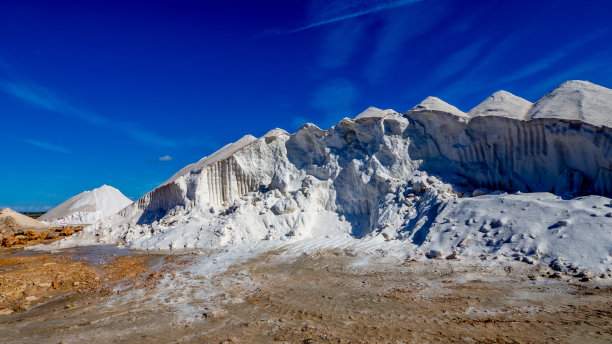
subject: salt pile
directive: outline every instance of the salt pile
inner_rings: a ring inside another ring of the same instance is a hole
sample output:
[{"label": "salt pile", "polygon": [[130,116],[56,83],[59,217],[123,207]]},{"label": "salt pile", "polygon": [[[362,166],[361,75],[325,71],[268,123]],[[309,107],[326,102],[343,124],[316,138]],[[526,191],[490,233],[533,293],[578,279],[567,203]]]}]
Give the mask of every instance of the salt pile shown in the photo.
[{"label": "salt pile", "polygon": [[133,202],[126,197],[117,189],[111,186],[105,185],[90,191],[85,191],[77,195],[72,197],[46,213],[39,218],[42,221],[53,224],[91,224],[115,214]]},{"label": "salt pile", "polygon": [[251,245],[262,240],[281,243],[321,237],[320,245],[343,246],[357,241],[381,249],[423,258],[474,259],[496,261],[512,260],[548,264],[562,271],[609,271],[612,264],[612,205],[609,198],[612,194],[612,90],[584,82],[566,82],[533,105],[506,92],[498,92],[467,114],[437,98],[430,97],[403,115],[391,110],[368,109],[354,119],[346,118],[327,131],[305,123],[294,135],[277,128],[259,139],[249,135],[180,171],[167,181],[115,215],[53,245],[59,247],[96,243],[115,243],[139,249],[174,249],[217,248],[228,245]]},{"label": "salt pile", "polygon": [[12,233],[21,231],[28,228],[33,228],[45,226],[42,223],[34,219],[20,213],[16,212],[8,208],[0,210],[0,233]]}]

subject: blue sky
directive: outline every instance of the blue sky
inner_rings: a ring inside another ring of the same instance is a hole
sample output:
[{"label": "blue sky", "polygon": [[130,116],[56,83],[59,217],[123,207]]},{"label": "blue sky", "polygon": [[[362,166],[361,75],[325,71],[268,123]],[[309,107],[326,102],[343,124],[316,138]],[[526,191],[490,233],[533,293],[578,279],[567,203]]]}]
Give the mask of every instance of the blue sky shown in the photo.
[{"label": "blue sky", "polygon": [[113,185],[135,200],[171,176],[175,171],[248,133],[258,136],[277,126],[292,132],[308,120],[326,129],[344,117],[353,117],[370,105],[404,112],[429,95],[437,96],[467,112],[494,91],[504,89],[533,102],[565,80],[582,79],[612,88],[612,4],[607,1],[445,1],[434,0],[336,1],[152,1],[140,2],[86,1],[63,2],[4,0],[0,6],[0,143],[3,152],[0,167],[0,205],[24,211],[47,209],[75,194],[105,184]]}]

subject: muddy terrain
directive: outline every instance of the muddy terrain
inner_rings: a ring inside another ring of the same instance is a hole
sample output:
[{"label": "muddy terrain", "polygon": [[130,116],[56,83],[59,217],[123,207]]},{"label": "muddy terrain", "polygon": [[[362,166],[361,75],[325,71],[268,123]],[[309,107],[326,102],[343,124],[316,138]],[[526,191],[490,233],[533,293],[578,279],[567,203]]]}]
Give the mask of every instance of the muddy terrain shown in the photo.
[{"label": "muddy terrain", "polygon": [[198,343],[398,343],[457,342],[512,343],[607,343],[612,341],[612,287],[605,281],[580,282],[576,277],[554,275],[550,270],[521,263],[487,266],[473,263],[432,260],[424,262],[407,261],[395,262],[375,257],[354,257],[341,250],[324,251],[296,256],[280,250],[261,254],[217,272],[198,268],[201,264],[215,263],[214,255],[144,255],[124,250],[97,250],[85,248],[46,254],[28,254],[4,251],[0,259],[1,301],[6,315],[0,316],[0,327],[4,343],[46,342],[51,343],[160,343],[175,342]]}]

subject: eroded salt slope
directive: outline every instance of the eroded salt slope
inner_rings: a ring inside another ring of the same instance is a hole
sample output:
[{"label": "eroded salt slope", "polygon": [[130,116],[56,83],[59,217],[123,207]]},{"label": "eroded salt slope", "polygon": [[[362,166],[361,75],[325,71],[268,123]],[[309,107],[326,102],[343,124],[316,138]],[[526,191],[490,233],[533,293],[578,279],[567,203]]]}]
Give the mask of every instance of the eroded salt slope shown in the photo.
[{"label": "eroded salt slope", "polygon": [[52,209],[40,217],[39,220],[54,224],[90,224],[115,214],[133,202],[126,197],[117,189],[111,186],[104,185],[90,191],[85,191],[71,198]]},{"label": "eroded salt slope", "polygon": [[[492,259],[521,259],[546,263],[563,262],[563,268],[609,270],[612,249],[610,196],[612,192],[612,143],[610,123],[602,127],[587,122],[567,121],[562,113],[560,119],[544,118],[522,120],[524,105],[516,116],[503,115],[468,117],[464,113],[436,98],[429,98],[403,115],[386,110],[370,109],[360,118],[343,120],[327,131],[307,123],[292,136],[278,128],[258,139],[248,136],[181,170],[166,182],[114,216],[54,245],[58,247],[92,243],[118,243],[141,249],[171,249],[212,248],[268,240],[280,243],[308,238],[327,238],[330,243],[339,238],[367,241],[405,253],[414,252],[429,256],[488,257]],[[554,193],[570,198],[580,194],[600,195],[567,201],[552,194],[495,195],[469,198],[489,193],[493,190]],[[612,97],[612,92],[598,92],[594,97]],[[584,118],[606,118],[601,113]],[[553,101],[541,108],[556,108]],[[556,223],[567,220],[569,224],[555,227]],[[596,110],[611,113],[612,107]]]}]

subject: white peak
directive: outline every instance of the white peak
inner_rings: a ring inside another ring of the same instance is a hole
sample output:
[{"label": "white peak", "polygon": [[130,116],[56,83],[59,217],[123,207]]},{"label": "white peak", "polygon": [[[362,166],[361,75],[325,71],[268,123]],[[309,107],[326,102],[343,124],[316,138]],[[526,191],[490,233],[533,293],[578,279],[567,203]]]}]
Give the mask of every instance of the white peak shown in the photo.
[{"label": "white peak", "polygon": [[382,118],[388,115],[398,114],[395,110],[391,109],[388,109],[384,110],[374,107],[368,107],[367,109],[362,112],[354,118],[355,120],[363,118],[368,118],[372,117],[377,118]]},{"label": "white peak", "polygon": [[593,84],[587,81],[573,80],[565,82],[543,97],[535,103],[527,115],[528,118],[554,118],[575,121],[580,121],[597,126],[601,126],[612,127],[612,89]]},{"label": "white peak", "polygon": [[467,115],[471,117],[486,116],[499,116],[517,119],[525,119],[527,113],[533,104],[530,102],[524,99],[514,95],[506,91],[501,90],[494,93],[474,108]]},{"label": "white peak", "polygon": [[227,158],[258,139],[252,135],[249,134],[245,135],[237,141],[226,145],[210,155],[203,158],[197,162],[186,166],[173,175],[172,177],[159,186],[162,186],[170,183],[178,178],[191,172],[199,170],[208,165]]},{"label": "white peak", "polygon": [[84,224],[89,224],[115,214],[133,202],[125,196],[117,189],[111,186],[105,184],[90,191],[85,191],[74,196],[49,211],[40,217],[39,220],[55,223]]},{"label": "white peak", "polygon": [[437,111],[444,112],[452,114],[456,116],[465,117],[466,114],[457,108],[451,105],[436,97],[429,96],[414,107],[409,111]]},{"label": "white peak", "polygon": [[13,210],[9,208],[5,208],[0,211],[0,230],[11,230],[11,228],[4,228],[3,222],[5,218],[11,217],[15,222],[15,224],[20,228],[12,228],[13,231],[29,227],[35,227],[42,226],[42,223],[34,219]]},{"label": "white peak", "polygon": [[589,89],[606,88],[595,84],[588,81],[580,80],[568,80],[559,85],[555,90],[558,89]]},{"label": "white peak", "polygon": [[279,128],[276,128],[269,131],[264,135],[263,134],[262,138],[270,137],[287,136],[291,135],[288,132],[283,129]]}]

